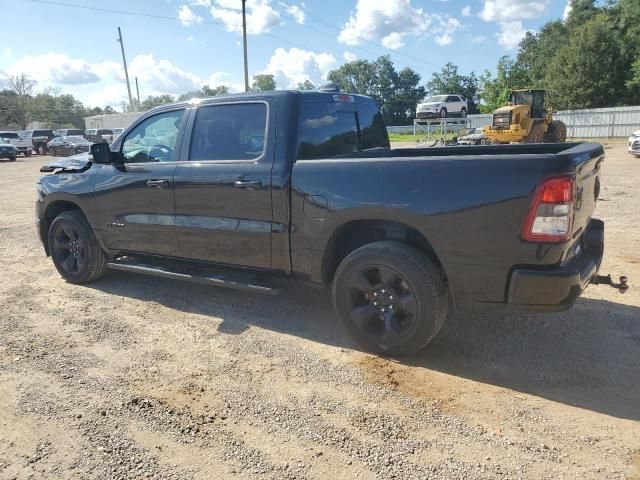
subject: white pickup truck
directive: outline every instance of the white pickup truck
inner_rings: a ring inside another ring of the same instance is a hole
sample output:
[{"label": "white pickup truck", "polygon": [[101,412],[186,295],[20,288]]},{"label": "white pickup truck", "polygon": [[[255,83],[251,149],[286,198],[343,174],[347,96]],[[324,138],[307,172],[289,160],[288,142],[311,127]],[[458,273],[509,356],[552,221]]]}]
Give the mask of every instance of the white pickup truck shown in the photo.
[{"label": "white pickup truck", "polygon": [[18,152],[26,157],[30,157],[34,148],[30,139],[21,139],[17,132],[11,131],[0,131],[0,139],[4,139],[8,143],[16,147]]}]

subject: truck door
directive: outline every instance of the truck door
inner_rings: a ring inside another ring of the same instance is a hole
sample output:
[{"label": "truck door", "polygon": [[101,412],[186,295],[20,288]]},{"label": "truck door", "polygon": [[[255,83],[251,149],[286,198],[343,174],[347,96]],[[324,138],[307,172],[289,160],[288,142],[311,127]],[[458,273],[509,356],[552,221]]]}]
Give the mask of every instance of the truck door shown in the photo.
[{"label": "truck door", "polygon": [[101,165],[96,175],[95,197],[97,215],[102,233],[101,237],[107,248],[142,253],[177,256],[179,252],[175,230],[174,173],[180,154],[180,142],[179,133],[184,131],[185,117],[185,107],[157,113],[143,120],[130,131],[122,141],[113,145],[120,151],[124,161],[124,165]]},{"label": "truck door", "polygon": [[279,227],[273,224],[271,194],[275,131],[275,114],[264,101],[237,101],[199,106],[184,140],[190,144],[183,149],[189,161],[179,163],[175,173],[176,232],[183,257],[217,263],[260,268],[271,268],[271,233]]}]

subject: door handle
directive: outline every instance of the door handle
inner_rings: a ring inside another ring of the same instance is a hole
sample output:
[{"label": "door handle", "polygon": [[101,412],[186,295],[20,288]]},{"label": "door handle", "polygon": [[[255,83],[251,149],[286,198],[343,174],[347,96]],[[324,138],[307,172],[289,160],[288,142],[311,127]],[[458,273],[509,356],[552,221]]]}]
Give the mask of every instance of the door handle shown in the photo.
[{"label": "door handle", "polygon": [[159,180],[148,180],[146,183],[147,187],[154,188],[164,188],[169,187],[169,181],[165,179],[161,179]]},{"label": "door handle", "polygon": [[251,189],[260,189],[262,186],[262,182],[258,180],[239,180],[234,182],[234,187],[238,188]]}]

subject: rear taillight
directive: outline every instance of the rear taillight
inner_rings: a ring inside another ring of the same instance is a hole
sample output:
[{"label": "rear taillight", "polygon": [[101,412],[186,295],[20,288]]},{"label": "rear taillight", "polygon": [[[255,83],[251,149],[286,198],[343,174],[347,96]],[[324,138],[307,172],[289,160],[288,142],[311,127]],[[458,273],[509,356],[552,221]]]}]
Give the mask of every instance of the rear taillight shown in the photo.
[{"label": "rear taillight", "polygon": [[545,179],[535,190],[523,224],[521,235],[524,240],[538,242],[563,242],[570,239],[573,222],[574,212],[575,185],[573,175],[564,175]]}]

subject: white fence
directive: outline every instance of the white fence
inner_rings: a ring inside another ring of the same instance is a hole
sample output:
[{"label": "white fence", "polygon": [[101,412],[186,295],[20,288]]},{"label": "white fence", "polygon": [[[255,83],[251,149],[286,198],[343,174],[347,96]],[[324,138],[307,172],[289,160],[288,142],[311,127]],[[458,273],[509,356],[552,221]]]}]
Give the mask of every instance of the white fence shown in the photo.
[{"label": "white fence", "polygon": [[[627,137],[634,131],[640,129],[640,106],[633,106],[629,107],[620,107],[559,111],[554,114],[554,118],[563,121],[567,126],[567,136],[573,138],[620,138]],[[490,124],[493,117],[489,114],[477,114],[468,116],[469,128],[475,128]],[[407,126],[392,126],[387,128],[390,133],[413,133],[413,125]]]}]

